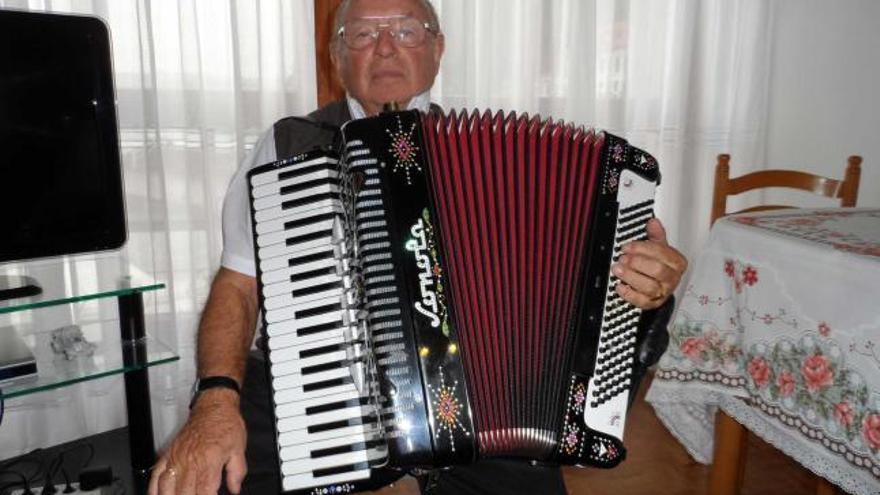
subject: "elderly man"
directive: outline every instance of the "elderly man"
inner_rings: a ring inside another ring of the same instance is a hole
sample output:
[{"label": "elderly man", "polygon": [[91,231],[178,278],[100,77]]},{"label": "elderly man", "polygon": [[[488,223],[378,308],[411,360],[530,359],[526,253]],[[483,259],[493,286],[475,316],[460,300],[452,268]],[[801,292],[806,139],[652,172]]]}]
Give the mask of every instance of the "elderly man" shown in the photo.
[{"label": "elderly man", "polygon": [[[405,107],[427,111],[431,108],[428,92],[437,74],[445,43],[435,11],[428,0],[345,0],[336,15],[336,32],[331,49],[333,62],[347,93],[346,100],[327,105],[304,118],[283,118],[268,131],[242,165],[229,187],[223,213],[224,251],[200,325],[198,337],[198,358],[199,391],[192,401],[190,417],[155,466],[150,484],[150,494],[193,493],[214,493],[225,488],[230,492],[269,493],[278,491],[271,408],[261,352],[250,352],[256,327],[258,311],[257,288],[245,175],[252,167],[333,143],[339,126],[351,119],[377,114],[386,102],[396,102]],[[655,220],[648,224],[649,240],[630,244],[623,259],[613,269],[623,282],[619,289],[625,299],[647,310],[661,306],[678,284],[687,262],[677,251],[667,245],[663,227]],[[503,483],[513,482],[528,494],[530,485],[564,493],[559,469],[498,462],[482,463],[430,481],[433,489],[461,493],[480,483],[509,494]]]}]

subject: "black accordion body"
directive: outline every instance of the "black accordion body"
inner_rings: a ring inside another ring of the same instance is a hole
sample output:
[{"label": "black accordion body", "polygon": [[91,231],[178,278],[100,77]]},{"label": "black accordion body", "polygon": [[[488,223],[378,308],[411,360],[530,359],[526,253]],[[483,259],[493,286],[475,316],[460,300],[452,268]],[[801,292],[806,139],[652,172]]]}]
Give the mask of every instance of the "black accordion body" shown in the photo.
[{"label": "black accordion body", "polygon": [[618,297],[610,268],[622,244],[645,236],[644,224],[653,216],[653,194],[659,178],[656,160],[613,135],[514,114],[427,114],[411,111],[352,121],[343,126],[341,150],[318,150],[251,170],[249,177],[261,306],[276,424],[283,491],[314,494],[347,493],[384,486],[412,468],[426,469],[468,463],[482,457],[513,457],[561,464],[612,467],[625,457],[622,440],[641,312]]}]

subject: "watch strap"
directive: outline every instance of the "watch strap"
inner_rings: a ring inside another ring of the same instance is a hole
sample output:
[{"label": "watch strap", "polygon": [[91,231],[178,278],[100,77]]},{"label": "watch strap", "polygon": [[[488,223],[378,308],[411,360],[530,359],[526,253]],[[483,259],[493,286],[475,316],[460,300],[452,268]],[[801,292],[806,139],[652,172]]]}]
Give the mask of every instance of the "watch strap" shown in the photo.
[{"label": "watch strap", "polygon": [[202,392],[213,388],[224,388],[232,390],[240,395],[241,393],[240,386],[236,380],[227,376],[211,376],[207,377],[199,378],[196,383],[195,388],[190,404],[191,409]]}]

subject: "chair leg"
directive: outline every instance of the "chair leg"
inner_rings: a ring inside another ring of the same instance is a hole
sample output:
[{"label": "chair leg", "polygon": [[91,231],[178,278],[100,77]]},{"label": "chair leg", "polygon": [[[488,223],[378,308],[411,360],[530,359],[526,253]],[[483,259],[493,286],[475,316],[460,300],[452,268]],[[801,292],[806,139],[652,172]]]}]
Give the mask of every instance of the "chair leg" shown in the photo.
[{"label": "chair leg", "polygon": [[840,493],[835,485],[831,483],[825,479],[817,476],[816,495],[836,495]]},{"label": "chair leg", "polygon": [[714,453],[713,462],[710,472],[709,485],[709,493],[716,495],[739,495],[743,479],[747,446],[747,430],[741,425],[723,412],[719,411],[717,415]]}]

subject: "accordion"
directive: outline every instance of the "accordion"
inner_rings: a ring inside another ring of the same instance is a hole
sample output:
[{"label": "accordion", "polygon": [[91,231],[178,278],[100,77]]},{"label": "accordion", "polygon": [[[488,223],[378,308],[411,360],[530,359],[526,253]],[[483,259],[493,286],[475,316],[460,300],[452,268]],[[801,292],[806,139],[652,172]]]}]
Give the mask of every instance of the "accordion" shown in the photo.
[{"label": "accordion", "polygon": [[282,490],[299,494],[349,493],[384,486],[410,470],[465,464],[483,457],[515,457],[558,464],[614,467],[626,455],[622,440],[635,356],[635,342],[641,311],[618,297],[610,268],[624,242],[645,237],[659,175],[655,159],[611,134],[513,113],[422,113],[412,110],[352,121],[342,127],[339,149],[314,151],[253,169],[248,175],[262,319],[277,436]]}]

